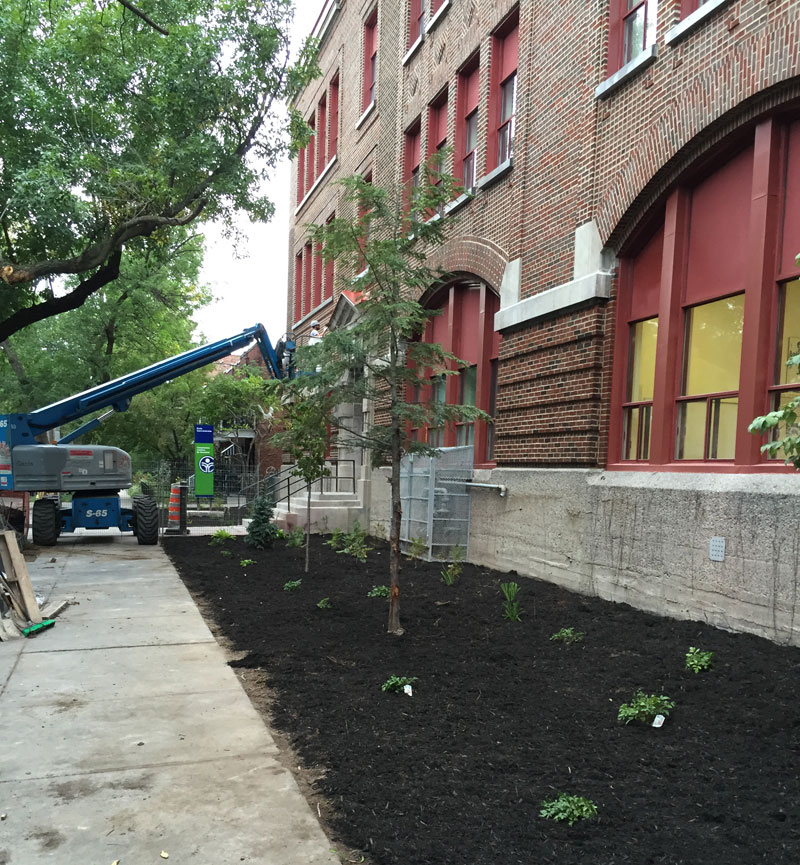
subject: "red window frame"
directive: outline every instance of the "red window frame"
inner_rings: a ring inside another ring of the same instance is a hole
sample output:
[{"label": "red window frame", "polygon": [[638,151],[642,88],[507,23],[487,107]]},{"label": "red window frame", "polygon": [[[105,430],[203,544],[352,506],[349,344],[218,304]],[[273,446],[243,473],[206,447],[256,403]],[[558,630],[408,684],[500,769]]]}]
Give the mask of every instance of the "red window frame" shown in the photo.
[{"label": "red window frame", "polygon": [[295,255],[295,276],[294,299],[294,317],[296,323],[302,318],[303,282],[303,254],[302,250]]},{"label": "red window frame", "polygon": [[709,1],[707,0],[681,0],[681,18],[683,19]]},{"label": "red window frame", "polygon": [[338,151],[339,108],[339,73],[337,72],[331,80],[329,91],[329,108],[328,119],[329,125],[328,144],[329,160],[336,156]]},{"label": "red window frame", "polygon": [[409,0],[409,24],[408,45],[409,49],[418,39],[422,38],[424,32],[425,10],[425,4],[426,0]]},{"label": "red window frame", "polygon": [[306,176],[305,193],[307,194],[315,181],[317,175],[316,170],[316,117],[313,113],[308,122],[313,132],[306,149]]},{"label": "red window frame", "polygon": [[[458,73],[456,102],[455,161],[453,174],[463,185],[466,190],[471,190],[477,178],[476,162],[477,158],[477,126],[479,118],[479,90],[480,58],[476,53]],[[474,141],[468,142],[468,130],[473,122],[475,127]]]},{"label": "red window frame", "polygon": [[363,57],[362,92],[362,112],[375,102],[375,89],[377,77],[378,25],[378,11],[376,6],[364,22],[363,35],[364,48]]},{"label": "red window frame", "polygon": [[[487,166],[495,167],[507,160],[513,154],[513,141],[516,106],[516,89],[519,48],[519,11],[517,8],[492,35],[492,58],[490,76],[489,114],[491,131],[487,141]],[[508,87],[512,93],[512,104],[510,113],[505,113],[506,103],[505,97]]]},{"label": "red window frame", "polygon": [[443,149],[447,144],[448,106],[448,88],[447,87],[428,105],[428,129],[427,152],[429,158]]},{"label": "red window frame", "polygon": [[[657,21],[657,0],[611,0],[609,26],[609,40],[607,70],[607,75],[611,75],[637,56],[649,45],[648,39],[648,32],[651,28],[653,22]],[[628,29],[628,23],[641,12],[645,19],[642,36],[642,43],[639,51],[633,52],[633,46],[626,45],[626,33]],[[629,1],[633,6],[628,8]]]},{"label": "red window frame", "polygon": [[[681,401],[686,311],[707,300],[719,300],[730,294],[717,291],[701,299],[686,297],[691,288],[686,280],[690,253],[692,215],[692,192],[679,185],[667,198],[657,302],[658,324],[650,458],[646,463],[621,459],[623,436],[622,416],[627,383],[629,323],[637,286],[633,284],[633,259],[621,256],[614,356],[607,468],[614,470],[709,471],[720,473],[785,472],[795,469],[761,454],[760,449],[765,440],[746,431],[751,419],[772,410],[775,393],[787,388],[775,384],[774,369],[781,284],[800,277],[800,267],[785,249],[797,235],[800,218],[790,202],[800,160],[800,120],[788,125],[771,116],[759,123],[754,132],[745,237],[739,241],[745,263],[740,289],[745,293],[734,459],[707,459],[707,437],[702,460],[676,460],[678,406]],[[704,394],[702,398],[717,399],[721,394]]]},{"label": "red window frame", "polygon": [[312,274],[313,258],[312,245],[309,240],[304,246],[303,255],[303,315],[307,315],[311,310]]},{"label": "red window frame", "polygon": [[406,186],[406,192],[410,202],[411,188],[418,184],[421,161],[421,121],[418,117],[404,135],[404,148],[403,181]]},{"label": "red window frame", "polygon": [[[334,279],[334,260],[330,259],[324,262],[322,294],[322,301],[327,300],[333,297]],[[329,225],[335,218],[335,212],[325,221]]]},{"label": "red window frame", "polygon": [[305,147],[300,149],[298,155],[296,184],[297,204],[299,205],[305,195],[305,164],[306,156]]},{"label": "red window frame", "polygon": [[317,156],[316,177],[320,176],[327,164],[328,158],[326,143],[327,135],[327,94],[323,94],[318,104],[316,112],[317,144]]}]

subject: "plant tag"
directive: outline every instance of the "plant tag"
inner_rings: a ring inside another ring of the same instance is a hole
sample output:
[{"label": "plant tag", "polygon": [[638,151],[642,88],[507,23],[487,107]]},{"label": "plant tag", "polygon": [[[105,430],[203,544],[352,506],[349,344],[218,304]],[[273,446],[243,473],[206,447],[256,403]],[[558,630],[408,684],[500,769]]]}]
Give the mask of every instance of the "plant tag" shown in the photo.
[{"label": "plant tag", "polygon": [[657,714],[652,723],[653,728],[659,728],[663,726],[665,720],[665,716],[661,714]]},{"label": "plant tag", "polygon": [[403,688],[404,693],[409,696],[413,696],[413,692],[412,687],[410,684],[406,684]]}]

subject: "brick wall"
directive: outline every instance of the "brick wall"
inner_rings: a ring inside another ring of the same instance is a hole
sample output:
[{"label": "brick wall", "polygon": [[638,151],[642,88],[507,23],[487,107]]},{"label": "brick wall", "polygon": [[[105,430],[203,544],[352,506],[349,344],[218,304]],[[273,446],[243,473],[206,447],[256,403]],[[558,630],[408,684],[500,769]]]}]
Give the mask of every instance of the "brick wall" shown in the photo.
[{"label": "brick wall", "polygon": [[[596,100],[594,90],[605,79],[609,4],[600,0],[520,0],[518,98],[513,170],[451,215],[451,239],[434,257],[445,268],[484,279],[498,293],[506,263],[521,259],[521,300],[572,280],[575,228],[594,219],[602,240],[613,253],[624,252],[636,227],[661,205],[666,191],[690,164],[766,111],[800,97],[800,4],[786,0],[733,0],[680,40],[667,46],[664,35],[680,20],[680,0],[664,0],[659,4],[657,61],[625,81],[612,95]],[[321,52],[322,78],[301,95],[298,105],[308,116],[336,68],[340,74],[339,162],[298,211],[290,236],[290,259],[304,246],[306,224],[326,219],[334,209],[341,211],[334,179],[372,169],[374,182],[389,187],[402,179],[404,131],[420,118],[422,153],[428,153],[428,104],[448,87],[448,144],[455,140],[457,71],[468,58],[480,51],[478,179],[492,167],[485,165],[491,34],[516,5],[508,0],[453,0],[415,52],[408,57],[407,3],[379,1],[379,65],[376,109],[356,128],[361,113],[362,25],[374,4],[347,0]],[[499,465],[602,466],[606,460],[616,286],[609,301],[567,310],[504,332],[500,349],[496,454]],[[294,302],[290,291],[288,318],[292,325]],[[333,304],[317,316],[324,320]]]}]

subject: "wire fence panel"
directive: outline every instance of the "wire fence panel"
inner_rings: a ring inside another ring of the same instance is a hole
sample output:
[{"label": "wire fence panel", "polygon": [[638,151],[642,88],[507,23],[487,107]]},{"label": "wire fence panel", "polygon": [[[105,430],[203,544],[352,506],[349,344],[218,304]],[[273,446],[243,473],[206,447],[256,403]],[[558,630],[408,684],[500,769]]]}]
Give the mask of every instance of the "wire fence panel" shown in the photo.
[{"label": "wire fence panel", "polygon": [[472,446],[440,449],[437,457],[409,455],[401,463],[400,490],[402,509],[401,534],[401,549],[407,553],[411,551],[412,543],[418,548],[424,543],[425,552],[422,557],[428,560],[452,560],[454,549],[458,547],[463,551],[465,561],[469,559],[469,541],[471,510],[471,497],[468,485],[472,478],[474,456]]}]

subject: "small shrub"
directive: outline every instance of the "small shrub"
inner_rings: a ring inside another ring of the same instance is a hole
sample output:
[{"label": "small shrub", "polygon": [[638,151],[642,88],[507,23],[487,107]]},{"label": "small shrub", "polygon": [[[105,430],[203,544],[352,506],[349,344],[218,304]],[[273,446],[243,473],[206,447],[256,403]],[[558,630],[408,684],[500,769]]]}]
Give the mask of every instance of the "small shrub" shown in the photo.
[{"label": "small shrub", "polygon": [[552,635],[551,634],[550,640],[567,644],[571,644],[581,642],[586,634],[580,632],[571,627],[567,627],[561,629]]},{"label": "small shrub", "polygon": [[288,592],[291,591],[296,591],[301,588],[302,580],[298,578],[298,580],[287,581],[283,586],[283,590]]},{"label": "small shrub", "polygon": [[343,545],[344,533],[340,528],[333,531],[331,536],[325,543],[335,551],[339,551]]},{"label": "small shrub", "polygon": [[316,605],[319,609],[331,609],[332,605],[329,598],[325,597],[318,601]]},{"label": "small shrub", "polygon": [[500,583],[500,588],[504,596],[503,607],[503,616],[510,621],[521,621],[521,613],[523,612],[517,600],[517,596],[519,591],[519,585],[515,582]]},{"label": "small shrub", "polygon": [[240,560],[240,566],[244,568],[257,563],[256,561],[248,558],[244,558]]},{"label": "small shrub", "polygon": [[408,556],[415,561],[415,568],[417,562],[423,559],[428,550],[428,543],[424,537],[419,536],[411,539],[408,543]]},{"label": "small shrub", "polygon": [[597,816],[598,810],[596,804],[589,798],[561,793],[555,798],[543,801],[540,813],[541,817],[559,822],[566,821],[570,827],[580,819],[591,819]]},{"label": "small shrub", "polygon": [[702,671],[710,670],[713,665],[714,652],[701,650],[695,647],[691,647],[686,655],[686,668],[691,670],[696,674]]},{"label": "small shrub", "polygon": [[276,537],[276,539],[284,539],[286,538],[286,534],[283,529],[277,528]]},{"label": "small shrub", "polygon": [[222,546],[226,541],[234,539],[234,535],[224,529],[219,529],[212,534],[208,543],[209,546]]},{"label": "small shrub", "polygon": [[627,724],[634,720],[644,723],[652,723],[656,715],[660,714],[667,718],[671,710],[675,705],[674,701],[663,695],[646,695],[642,690],[635,692],[630,703],[621,705],[618,712],[618,720],[623,721]]},{"label": "small shrub", "polygon": [[219,551],[220,555],[226,557],[232,557],[233,553],[229,550],[227,549],[223,549]]},{"label": "small shrub", "polygon": [[288,547],[299,548],[303,546],[305,541],[305,533],[303,529],[298,527],[286,533],[285,532],[286,543]]},{"label": "small shrub", "polygon": [[347,554],[352,556],[362,563],[366,563],[368,550],[373,549],[366,545],[367,533],[361,529],[359,522],[356,519],[352,530],[342,536],[342,541],[341,548],[336,550],[338,554]]},{"label": "small shrub", "polygon": [[382,692],[401,692],[406,685],[410,685],[417,681],[417,677],[400,677],[392,675],[382,684],[381,688]]},{"label": "small shrub", "polygon": [[278,527],[272,523],[274,505],[271,499],[265,495],[260,495],[254,501],[251,513],[252,519],[247,529],[247,543],[257,549],[266,549],[272,546],[277,537]]},{"label": "small shrub", "polygon": [[458,546],[454,546],[451,552],[452,561],[441,572],[441,577],[444,583],[449,586],[453,585],[457,577],[461,575],[463,569],[464,553],[463,547]]},{"label": "small shrub", "polygon": [[385,585],[376,585],[378,586],[373,586],[371,590],[367,593],[367,597],[372,598],[386,598],[390,597],[391,592],[389,587]]}]

